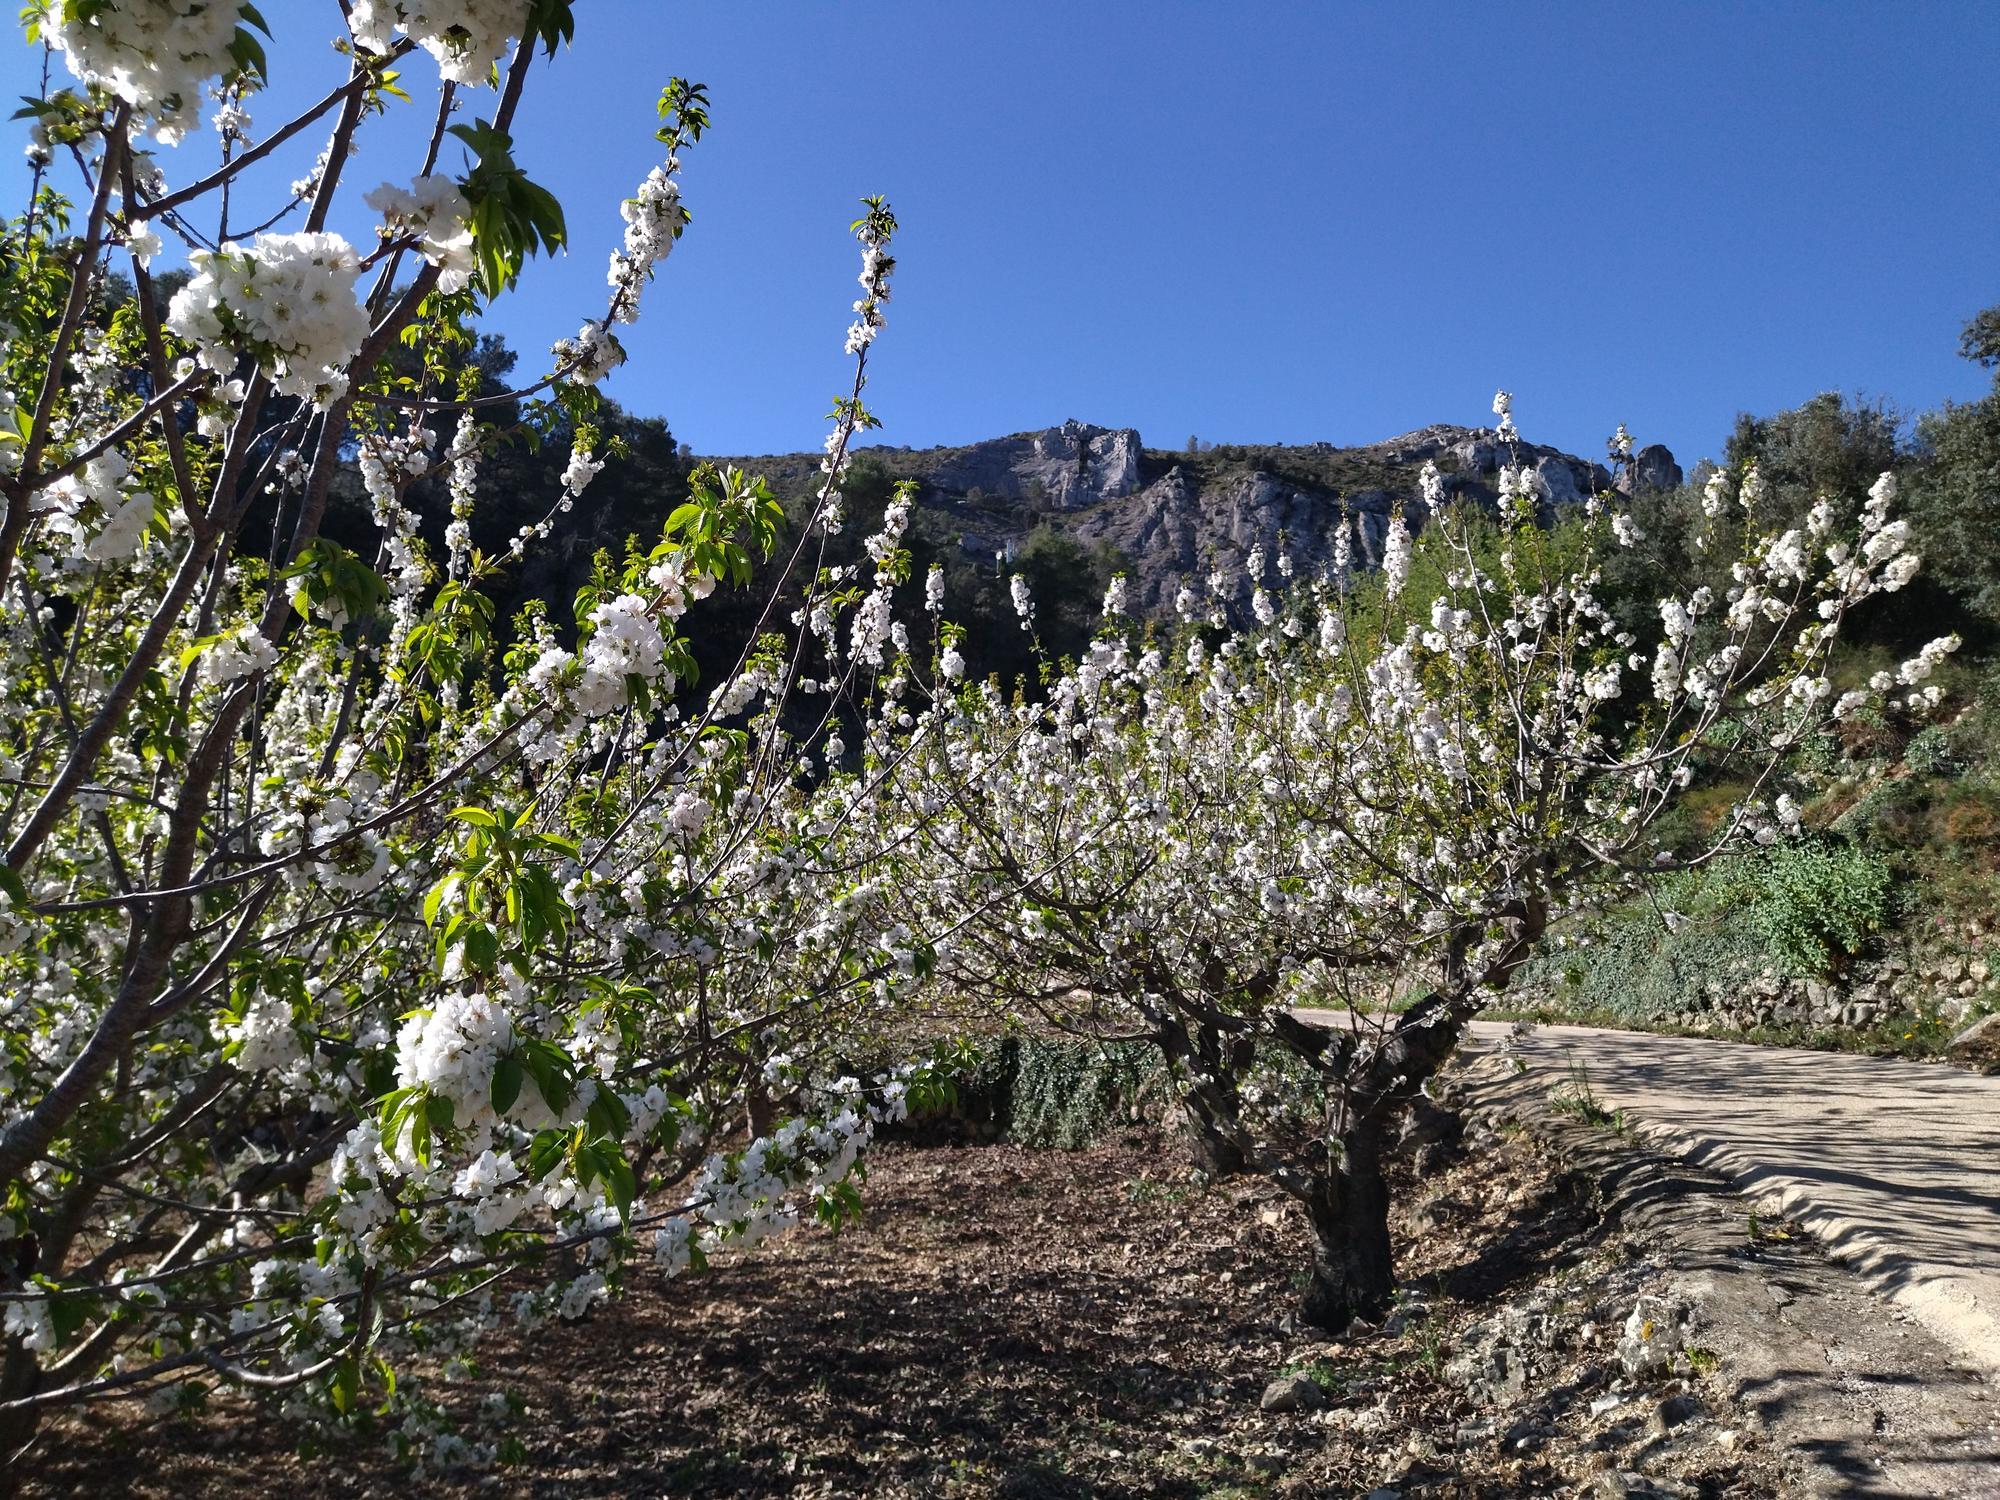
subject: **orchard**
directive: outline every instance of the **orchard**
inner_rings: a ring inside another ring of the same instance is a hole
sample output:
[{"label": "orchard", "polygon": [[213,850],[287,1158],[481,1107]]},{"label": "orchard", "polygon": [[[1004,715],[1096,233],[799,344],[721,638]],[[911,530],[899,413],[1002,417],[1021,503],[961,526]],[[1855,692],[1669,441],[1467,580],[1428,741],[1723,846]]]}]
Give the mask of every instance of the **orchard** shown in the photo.
[{"label": "orchard", "polygon": [[[1918,563],[1889,478],[1776,526],[1754,467],[1715,473],[1694,543],[1729,582],[1669,593],[1639,622],[1603,602],[1606,561],[1649,545],[1619,488],[1592,497],[1578,524],[1552,528],[1516,455],[1495,513],[1451,501],[1434,470],[1371,566],[1348,523],[1322,576],[1275,558],[1182,590],[1177,620],[1135,619],[1116,579],[1089,651],[1020,681],[976,680],[940,569],[918,584],[906,538],[918,492],[897,490],[854,564],[832,559],[896,264],[889,203],[860,203],[858,284],[819,479],[800,525],[761,478],[705,463],[657,529],[599,557],[587,588],[499,618],[495,587],[592,505],[591,482],[619,457],[599,394],[689,225],[712,104],[699,83],[664,81],[654,166],[620,205],[622,239],[584,244],[563,201],[516,165],[512,132],[524,96],[581,91],[565,49],[591,12],[566,0],[379,0],[281,8],[224,0],[40,0],[25,17],[47,84],[24,113],[35,180],[0,254],[0,1489],[20,1480],[66,1414],[111,1401],[182,1414],[227,1391],[318,1429],[380,1428],[409,1460],[449,1466],[475,1449],[434,1407],[427,1377],[495,1330],[587,1319],[638,1283],[686,1276],[801,1223],[840,1229],[863,1212],[866,1155],[883,1125],[949,1107],[968,1042],[1029,1029],[1156,1046],[1202,1172],[1263,1176],[1302,1206],[1311,1231],[1304,1317],[1331,1330],[1384,1314],[1397,1281],[1382,1156],[1473,1018],[1498,1001],[1565,913],[1799,829],[1789,757],[1828,725],[1880,710],[1922,715],[1950,636],[1845,694],[1831,668],[1852,610],[1910,583]],[[605,291],[534,377],[496,391],[477,361],[478,334],[551,256],[609,254]],[[523,442],[569,454],[531,524],[497,531],[481,467]],[[326,32],[317,102],[287,121],[259,118],[274,27]],[[1687,789],[1722,769],[1745,788],[1697,851],[1663,852],[1653,832]],[[713,598],[756,586],[756,620],[705,678],[693,660]],[[365,494],[370,541],[350,547],[325,529],[343,482]],[[280,182],[270,158],[293,138],[324,143],[307,178]],[[420,113],[398,78],[435,74],[437,109]],[[1014,578],[1020,629],[1035,635],[1037,599]]]}]

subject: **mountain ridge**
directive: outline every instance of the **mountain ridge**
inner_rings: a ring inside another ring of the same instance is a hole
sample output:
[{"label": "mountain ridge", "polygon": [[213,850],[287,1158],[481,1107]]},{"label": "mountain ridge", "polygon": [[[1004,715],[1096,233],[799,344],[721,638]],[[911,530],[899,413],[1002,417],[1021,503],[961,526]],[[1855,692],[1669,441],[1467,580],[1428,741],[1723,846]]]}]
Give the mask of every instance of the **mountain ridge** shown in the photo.
[{"label": "mountain ridge", "polygon": [[[1338,527],[1351,519],[1356,564],[1377,565],[1390,518],[1399,509],[1418,524],[1420,475],[1426,463],[1436,463],[1450,497],[1496,505],[1501,467],[1519,463],[1551,515],[1602,490],[1678,487],[1684,476],[1672,453],[1661,444],[1642,448],[1616,478],[1605,465],[1541,445],[1506,441],[1493,429],[1433,423],[1372,444],[1225,444],[1179,450],[1146,449],[1136,429],[1101,427],[1071,420],[1054,427],[1023,431],[965,445],[919,448],[872,446],[856,450],[856,463],[881,467],[891,479],[918,482],[918,503],[956,536],[965,557],[1004,566],[1036,528],[1047,526],[1088,547],[1114,547],[1129,572],[1133,606],[1144,614],[1165,614],[1183,583],[1215,573],[1235,580],[1242,604],[1251,586],[1244,567],[1259,550],[1268,568],[1283,560],[1306,575],[1329,563]],[[819,481],[818,454],[714,459],[765,473],[782,492],[802,496]]]}]

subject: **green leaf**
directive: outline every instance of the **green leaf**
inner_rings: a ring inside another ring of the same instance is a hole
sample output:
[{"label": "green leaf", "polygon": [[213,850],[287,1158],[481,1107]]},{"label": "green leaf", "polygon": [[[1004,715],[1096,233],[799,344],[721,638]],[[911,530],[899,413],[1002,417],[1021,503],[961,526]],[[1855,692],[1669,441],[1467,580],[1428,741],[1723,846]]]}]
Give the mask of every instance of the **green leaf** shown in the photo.
[{"label": "green leaf", "polygon": [[630,1125],[630,1113],[623,1101],[616,1093],[608,1089],[600,1089],[586,1115],[587,1122],[594,1126],[601,1134],[612,1139],[622,1138]]},{"label": "green leaf", "polygon": [[531,1181],[540,1181],[559,1166],[564,1156],[568,1132],[555,1129],[546,1129],[537,1133],[530,1146],[528,1161],[528,1176]]},{"label": "green leaf", "polygon": [[453,871],[438,881],[426,895],[422,908],[422,915],[427,927],[435,926],[438,912],[443,902],[455,894],[464,879],[459,872]]},{"label": "green leaf", "polygon": [[619,1213],[621,1222],[629,1223],[631,1206],[636,1190],[636,1179],[632,1168],[614,1146],[607,1143],[601,1153],[602,1167],[611,1198]]},{"label": "green leaf", "polygon": [[58,1344],[66,1344],[89,1320],[94,1308],[93,1300],[81,1295],[52,1295],[49,1304],[50,1319]]},{"label": "green leaf", "polygon": [[462,941],[466,964],[478,973],[491,973],[497,968],[499,953],[499,935],[482,923],[467,928]]},{"label": "green leaf", "polygon": [[178,660],[179,668],[184,671],[202,654],[211,647],[225,638],[221,633],[200,637],[180,653]]},{"label": "green leaf", "polygon": [[524,1080],[524,1070],[520,1057],[511,1053],[500,1058],[495,1068],[491,1091],[491,1101],[495,1112],[504,1115],[511,1108],[520,1095]]},{"label": "green leaf", "polygon": [[329,1384],[331,1400],[337,1412],[345,1416],[354,1409],[358,1402],[360,1386],[360,1368],[358,1359],[351,1354],[340,1358],[334,1368]]}]

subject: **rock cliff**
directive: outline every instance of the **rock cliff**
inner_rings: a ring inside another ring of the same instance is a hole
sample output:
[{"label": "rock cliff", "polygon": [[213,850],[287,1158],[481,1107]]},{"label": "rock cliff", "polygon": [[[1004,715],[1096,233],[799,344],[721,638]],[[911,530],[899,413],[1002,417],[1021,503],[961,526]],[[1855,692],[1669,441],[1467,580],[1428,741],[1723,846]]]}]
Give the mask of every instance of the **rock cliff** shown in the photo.
[{"label": "rock cliff", "polygon": [[979,495],[1031,505],[1039,509],[1066,511],[1132,494],[1141,484],[1142,452],[1139,434],[1133,429],[1104,429],[1070,420],[1055,428],[986,441],[955,451],[924,478],[938,490],[948,494]]},{"label": "rock cliff", "polygon": [[[1088,547],[1115,547],[1130,574],[1135,607],[1150,613],[1168,612],[1183,580],[1203,580],[1214,570],[1236,579],[1239,604],[1249,597],[1243,564],[1261,548],[1271,583],[1281,555],[1307,576],[1330,562],[1337,527],[1351,517],[1357,566],[1377,565],[1391,516],[1401,508],[1413,525],[1419,523],[1419,476],[1426,462],[1436,463],[1451,496],[1489,505],[1497,503],[1500,469],[1517,458],[1530,475],[1547,516],[1615,486],[1605,465],[1534,444],[1506,445],[1493,429],[1438,424],[1369,445],[1224,445],[1185,452],[1144,449],[1138,432],[1071,422],[949,449],[868,448],[862,452],[897,478],[918,480],[922,505],[937,512],[969,558],[1007,557],[1037,526],[1049,526]],[[1668,450],[1657,445],[1640,450],[1615,483],[1619,489],[1677,487],[1683,473]],[[791,459],[745,461],[783,479]]]}]

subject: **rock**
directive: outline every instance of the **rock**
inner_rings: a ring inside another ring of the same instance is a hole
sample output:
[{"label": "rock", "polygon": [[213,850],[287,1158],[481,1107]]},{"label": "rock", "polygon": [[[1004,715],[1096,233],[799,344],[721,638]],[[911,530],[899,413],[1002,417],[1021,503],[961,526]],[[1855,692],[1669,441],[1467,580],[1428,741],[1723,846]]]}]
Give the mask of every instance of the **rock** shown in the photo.
[{"label": "rock", "polygon": [[1639,449],[1619,481],[1619,489],[1629,495],[1648,490],[1670,490],[1679,488],[1684,480],[1684,474],[1671,451],[1663,445],[1653,444]]},{"label": "rock", "polygon": [[[1285,450],[1253,449],[1173,463],[1141,451],[1137,433],[1071,423],[1039,433],[1023,433],[944,452],[918,474],[934,498],[953,505],[978,490],[977,544],[967,551],[983,559],[1020,543],[1046,510],[1069,513],[1055,524],[1087,548],[1102,542],[1115,546],[1129,560],[1131,607],[1140,617],[1169,615],[1184,584],[1206,601],[1211,573],[1224,581],[1218,607],[1241,623],[1249,618],[1252,586],[1244,567],[1253,551],[1262,550],[1267,588],[1278,584],[1281,557],[1299,578],[1316,576],[1331,565],[1336,534],[1347,529],[1356,570],[1378,567],[1392,517],[1400,513],[1419,526],[1418,470],[1429,459],[1439,462],[1448,496],[1489,509],[1497,503],[1499,468],[1516,461],[1528,471],[1548,513],[1567,508],[1612,484],[1605,467],[1537,444],[1503,445],[1492,430],[1436,425],[1377,444],[1346,448],[1304,444]],[[1347,462],[1329,466],[1319,454],[1337,454]]]},{"label": "rock", "polygon": [[1559,505],[1582,503],[1588,493],[1578,482],[1577,471],[1561,458],[1547,457],[1537,461],[1531,471],[1541,497],[1548,503]]},{"label": "rock", "polygon": [[1663,1298],[1642,1294],[1624,1325],[1624,1332],[1617,1346],[1617,1357],[1626,1374],[1634,1377],[1661,1373],[1668,1369],[1682,1346],[1683,1309]]},{"label": "rock", "polygon": [[1449,1196],[1441,1195],[1422,1202],[1411,1212],[1410,1223],[1412,1230],[1420,1234],[1432,1234],[1444,1229],[1467,1211],[1466,1205]]},{"label": "rock", "polygon": [[1529,1363],[1520,1345],[1526,1341],[1529,1331],[1517,1309],[1512,1309],[1499,1320],[1475,1324],[1463,1331],[1459,1351],[1445,1366],[1444,1377],[1450,1382],[1465,1389],[1472,1398],[1492,1403],[1521,1395],[1528,1385]]},{"label": "rock", "polygon": [[2000,1012],[1994,1012],[1983,1017],[1953,1037],[1947,1045],[1947,1054],[1957,1059],[1980,1063],[2000,1063]]},{"label": "rock", "polygon": [[1050,509],[1071,510],[1099,501],[1127,496],[1140,488],[1142,446],[1135,429],[1106,429],[1069,420],[1056,428],[975,443],[938,466],[929,477],[941,489],[963,493],[977,489],[989,495],[1018,502],[1037,500]]},{"label": "rock", "polygon": [[1633,1470],[1606,1470],[1597,1476],[1591,1489],[1584,1492],[1598,1500],[1691,1500],[1700,1493],[1691,1486],[1669,1479],[1652,1477]]},{"label": "rock", "polygon": [[1657,1438],[1666,1436],[1677,1429],[1706,1414],[1702,1403],[1692,1395],[1680,1394],[1665,1398],[1656,1405],[1647,1422],[1646,1431],[1649,1436]]},{"label": "rock", "polygon": [[1435,1143],[1454,1142],[1464,1137],[1464,1120],[1457,1112],[1440,1106],[1419,1095],[1404,1116],[1398,1138],[1400,1145],[1412,1147]]},{"label": "rock", "polygon": [[1401,1500],[1402,1492],[1391,1487],[1383,1486],[1370,1491],[1364,1500]]},{"label": "rock", "polygon": [[1322,1387],[1308,1376],[1296,1374],[1282,1377],[1269,1383],[1263,1391],[1260,1401],[1260,1409],[1267,1413],[1309,1412],[1319,1410],[1327,1404],[1326,1395]]}]

